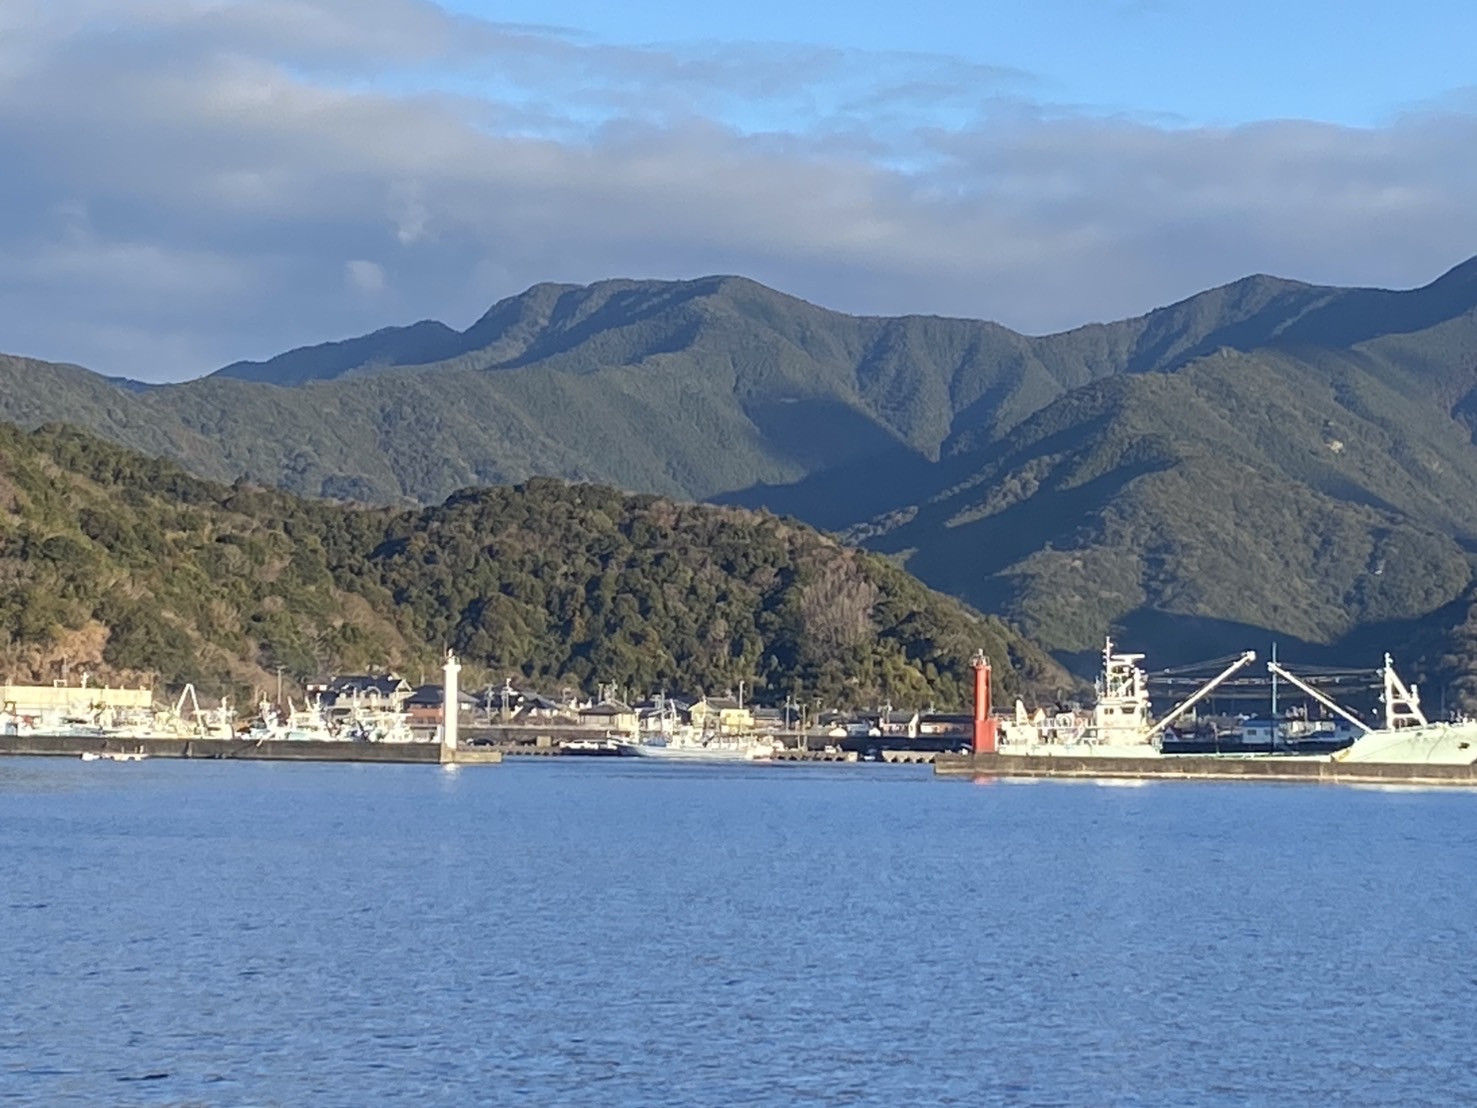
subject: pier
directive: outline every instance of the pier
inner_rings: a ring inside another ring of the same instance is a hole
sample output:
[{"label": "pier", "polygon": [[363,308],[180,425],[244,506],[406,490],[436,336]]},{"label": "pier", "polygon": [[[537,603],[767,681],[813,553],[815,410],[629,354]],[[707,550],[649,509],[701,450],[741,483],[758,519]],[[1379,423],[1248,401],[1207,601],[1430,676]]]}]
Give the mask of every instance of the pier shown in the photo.
[{"label": "pier", "polygon": [[495,764],[502,761],[502,753],[495,749],[461,747],[447,750],[443,743],[431,742],[400,743],[302,740],[266,740],[207,738],[119,738],[60,735],[17,736],[0,736],[0,755],[81,757],[86,755],[104,758],[141,755],[150,758],[401,764]]},{"label": "pier", "polygon": [[935,776],[985,779],[1000,778],[1276,781],[1347,784],[1477,787],[1477,764],[1391,764],[1335,761],[1328,758],[1281,756],[1224,756],[1172,755],[1157,757],[1018,755],[982,752],[973,754],[940,754],[933,763]]}]

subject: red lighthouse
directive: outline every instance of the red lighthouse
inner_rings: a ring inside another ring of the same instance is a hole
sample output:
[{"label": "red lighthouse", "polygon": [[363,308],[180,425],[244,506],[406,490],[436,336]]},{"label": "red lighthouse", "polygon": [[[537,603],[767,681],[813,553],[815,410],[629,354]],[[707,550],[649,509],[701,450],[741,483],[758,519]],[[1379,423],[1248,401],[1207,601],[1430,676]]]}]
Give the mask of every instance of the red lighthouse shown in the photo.
[{"label": "red lighthouse", "polygon": [[973,752],[977,755],[984,753],[995,753],[997,748],[997,722],[991,714],[991,666],[982,651],[978,651],[971,662],[974,672]]}]

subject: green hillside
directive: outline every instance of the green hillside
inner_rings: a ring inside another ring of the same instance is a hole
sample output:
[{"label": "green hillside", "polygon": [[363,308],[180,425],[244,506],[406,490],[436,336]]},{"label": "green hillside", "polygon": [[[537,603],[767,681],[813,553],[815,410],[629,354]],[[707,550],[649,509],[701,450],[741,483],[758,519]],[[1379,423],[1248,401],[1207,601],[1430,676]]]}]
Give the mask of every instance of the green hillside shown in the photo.
[{"label": "green hillside", "polygon": [[765,509],[835,531],[899,558],[925,583],[1011,617],[1064,658],[1090,654],[1108,630],[1167,663],[1277,639],[1311,651],[1365,651],[1419,640],[1443,657],[1462,653],[1437,643],[1469,586],[1477,520],[1477,258],[1418,290],[1334,289],[1256,275],[1132,319],[1031,338],[988,322],[930,317],[878,318],[843,316],[737,277],[538,286],[499,303],[463,332],[430,321],[233,366],[191,383],[129,391],[78,368],[0,358],[0,417],[30,427],[61,419],[143,452],[170,457],[200,475],[364,503],[414,507],[470,486],[523,484],[538,476],[607,483],[637,492]]},{"label": "green hillside", "polygon": [[987,322],[933,317],[867,318],[832,312],[740,278],[718,277],[686,282],[607,281],[586,287],[543,285],[498,304],[464,333],[430,322],[285,354],[266,363],[239,363],[201,380],[128,394],[101,381],[82,390],[75,370],[32,362],[9,372],[19,389],[0,394],[0,417],[27,426],[62,419],[133,447],[171,456],[200,473],[250,479],[304,494],[384,502],[434,502],[469,484],[516,482],[538,475],[610,482],[629,489],[700,499],[729,496],[750,504],[772,499],[815,523],[840,527],[917,494],[905,481],[888,480],[838,509],[828,500],[791,504],[807,480],[870,465],[907,475],[986,436],[1002,433],[1073,388],[1124,372],[1167,372],[1222,346],[1248,350],[1294,333],[1300,343],[1347,336],[1346,301],[1372,295],[1402,327],[1413,318],[1439,324],[1469,291],[1460,271],[1425,289],[1403,294],[1325,289],[1259,276],[1131,320],[1032,339]]},{"label": "green hillside", "polygon": [[715,691],[745,683],[761,699],[820,698],[828,705],[962,703],[969,687],[969,657],[982,647],[1001,665],[1004,689],[1049,694],[1072,683],[1048,657],[1001,623],[929,591],[880,556],[851,550],[803,525],[744,510],[697,506],[552,481],[458,494],[442,506],[420,510],[358,509],[250,486],[216,484],[75,431],[49,427],[30,433],[0,426],[0,608],[8,634],[0,653],[0,668],[11,680],[34,681],[87,671],[98,681],[156,680],[173,689],[188,681],[214,692],[266,688],[280,665],[290,682],[377,665],[430,673],[445,645],[462,655],[472,684],[516,675],[547,685]]},{"label": "green hillside", "polygon": [[1074,388],[1124,373],[1171,372],[1218,349],[1348,349],[1355,340],[1378,344],[1393,367],[1419,365],[1445,382],[1470,344],[1470,311],[1477,302],[1477,268],[1471,262],[1423,289],[1401,292],[1329,289],[1255,276],[1134,319],[1033,339],[988,322],[930,317],[868,318],[835,313],[737,277],[681,282],[606,281],[587,287],[543,285],[498,304],[464,333],[431,321],[287,353],[264,363],[239,363],[196,381],[129,392],[83,370],[20,359],[0,358],[0,418],[26,427],[62,420],[218,479],[243,478],[303,494],[383,503],[434,502],[467,485],[517,482],[539,475],[606,482],[637,491],[775,507],[823,526],[842,527],[917,500],[924,486],[939,484],[933,465],[1002,434]]},{"label": "green hillside", "polygon": [[967,458],[971,473],[916,505],[874,520],[853,534],[877,549],[906,555],[909,569],[935,586],[1018,619],[1024,630],[1060,654],[1091,654],[1108,628],[1151,648],[1164,664],[1281,640],[1304,658],[1359,651],[1374,664],[1383,650],[1430,652],[1428,620],[1442,622],[1473,581],[1471,552],[1477,548],[1477,463],[1466,429],[1367,355],[1239,354],[1224,350],[1170,375],[1121,376],[1072,393]]}]

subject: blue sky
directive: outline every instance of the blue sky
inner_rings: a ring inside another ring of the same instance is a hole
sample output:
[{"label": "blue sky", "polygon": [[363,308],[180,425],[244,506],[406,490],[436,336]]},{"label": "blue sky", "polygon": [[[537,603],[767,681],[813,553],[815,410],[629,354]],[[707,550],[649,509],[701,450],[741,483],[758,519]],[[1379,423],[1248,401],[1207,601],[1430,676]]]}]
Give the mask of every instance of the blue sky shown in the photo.
[{"label": "blue sky", "polygon": [[1195,123],[1225,124],[1274,119],[1308,119],[1359,126],[1380,124],[1399,112],[1427,105],[1476,82],[1477,5],[1446,0],[1401,4],[1380,0],[1019,0],[849,4],[826,0],[803,3],[753,0],[740,4],[603,3],[591,0],[460,0],[452,9],[489,19],[559,27],[602,42],[636,44],[754,41],[831,46],[867,51],[912,51],[1023,71],[1022,89],[1050,101],[1101,110],[1143,113]]},{"label": "blue sky", "polygon": [[1477,63],[1477,5],[1066,0],[875,6],[750,0],[740,6],[605,4],[574,0],[2,0],[0,17],[0,349],[153,381],[191,378],[230,362],[429,317],[466,328],[494,302],[539,282],[738,273],[842,312],[972,316],[1036,334],[1135,315],[1258,271],[1320,284],[1416,287],[1477,252]]}]

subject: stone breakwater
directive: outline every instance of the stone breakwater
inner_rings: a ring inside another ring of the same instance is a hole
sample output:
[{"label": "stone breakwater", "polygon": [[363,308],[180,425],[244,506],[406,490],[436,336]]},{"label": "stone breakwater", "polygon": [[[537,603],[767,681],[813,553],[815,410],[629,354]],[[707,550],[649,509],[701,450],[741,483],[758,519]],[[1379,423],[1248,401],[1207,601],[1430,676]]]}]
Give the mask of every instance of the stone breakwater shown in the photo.
[{"label": "stone breakwater", "polygon": [[197,738],[117,738],[94,736],[9,736],[0,736],[0,755],[31,756],[95,756],[140,755],[151,758],[216,759],[374,763],[451,764],[489,764],[501,761],[500,752],[473,748],[459,748],[449,752],[436,742],[388,743],[294,740],[264,740]]},{"label": "stone breakwater", "polygon": [[940,754],[933,763],[936,776],[980,778],[1039,778],[1080,779],[1292,781],[1322,783],[1477,787],[1477,765],[1348,763],[1319,758],[1264,756],[1174,756],[1137,758],[1037,756],[991,753],[987,754]]}]

